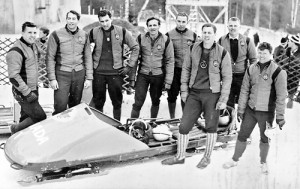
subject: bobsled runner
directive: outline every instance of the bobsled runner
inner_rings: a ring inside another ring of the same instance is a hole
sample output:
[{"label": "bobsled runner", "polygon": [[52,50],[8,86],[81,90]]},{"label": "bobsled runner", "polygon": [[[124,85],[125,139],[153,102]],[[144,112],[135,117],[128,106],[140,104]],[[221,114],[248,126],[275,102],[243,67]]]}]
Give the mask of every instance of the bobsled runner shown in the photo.
[{"label": "bobsled runner", "polygon": [[[176,143],[180,119],[128,119],[126,123],[122,124],[118,121],[94,109],[83,103],[31,126],[9,137],[5,144],[0,145],[13,169],[20,169],[38,172],[38,174],[20,181],[24,183],[41,182],[47,180],[62,178],[69,178],[76,175],[87,174],[93,174],[104,173],[97,163],[108,162],[119,162],[176,152]],[[188,149],[194,149],[205,145],[206,132],[196,126],[190,133],[190,140],[188,144]],[[220,127],[217,140],[224,148],[231,141],[236,140],[236,134],[229,132],[233,120],[231,115],[227,126]],[[230,110],[231,114],[235,114],[233,109]]]}]

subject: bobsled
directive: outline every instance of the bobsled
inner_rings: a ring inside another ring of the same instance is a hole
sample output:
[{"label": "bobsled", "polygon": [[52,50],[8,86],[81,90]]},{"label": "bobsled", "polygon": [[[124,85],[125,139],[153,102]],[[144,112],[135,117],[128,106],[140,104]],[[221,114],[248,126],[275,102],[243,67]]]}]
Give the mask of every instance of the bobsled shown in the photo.
[{"label": "bobsled", "polygon": [[[98,173],[102,169],[93,165],[97,163],[111,161],[118,162],[155,156],[168,153],[174,153],[176,150],[176,143],[178,132],[178,126],[180,123],[180,119],[171,119],[167,120],[161,119],[130,119],[124,124],[100,112],[86,104],[82,103],[61,113],[48,118],[25,129],[9,137],[5,144],[2,145],[6,157],[14,169],[22,169],[40,173],[28,182],[38,182],[55,178],[55,173],[59,177],[69,177],[78,172],[78,169],[84,169],[85,174]],[[195,148],[205,145],[206,132],[196,126],[190,133],[190,140],[188,144],[188,149]],[[222,132],[218,132],[218,137],[217,141],[225,144],[229,141],[235,140],[236,136],[228,132],[228,125],[225,126]]]}]

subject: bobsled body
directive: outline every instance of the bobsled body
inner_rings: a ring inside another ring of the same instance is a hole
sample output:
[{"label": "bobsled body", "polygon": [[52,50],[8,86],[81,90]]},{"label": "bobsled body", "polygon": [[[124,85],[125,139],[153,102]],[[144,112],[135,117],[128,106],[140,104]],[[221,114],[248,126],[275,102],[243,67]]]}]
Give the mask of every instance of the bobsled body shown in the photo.
[{"label": "bobsled body", "polygon": [[60,169],[60,168],[72,166],[91,161],[100,157],[108,157],[117,154],[121,154],[135,151],[146,150],[149,148],[146,144],[134,138],[114,127],[120,124],[118,121],[108,117],[84,104],[81,104],[31,126],[12,136],[8,139],[5,145],[5,153],[8,160],[17,168],[38,171],[44,171]]}]

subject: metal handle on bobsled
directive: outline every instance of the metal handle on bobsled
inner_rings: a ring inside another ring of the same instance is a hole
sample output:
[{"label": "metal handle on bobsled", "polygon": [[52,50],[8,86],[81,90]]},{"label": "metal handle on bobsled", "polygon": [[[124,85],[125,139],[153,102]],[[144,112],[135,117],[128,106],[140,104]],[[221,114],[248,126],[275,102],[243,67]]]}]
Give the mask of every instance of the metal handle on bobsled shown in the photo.
[{"label": "metal handle on bobsled", "polygon": [[4,150],[5,146],[5,143],[1,143],[0,145],[0,149]]},{"label": "metal handle on bobsled", "polygon": [[15,163],[13,163],[9,166],[12,168],[16,170],[20,170],[23,169],[23,166],[19,164]]}]

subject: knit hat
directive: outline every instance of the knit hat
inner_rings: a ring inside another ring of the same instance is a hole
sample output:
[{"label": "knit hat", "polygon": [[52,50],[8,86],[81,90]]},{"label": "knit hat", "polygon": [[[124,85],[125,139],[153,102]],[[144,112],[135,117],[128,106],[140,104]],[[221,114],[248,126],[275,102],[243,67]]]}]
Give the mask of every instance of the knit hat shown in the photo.
[{"label": "knit hat", "polygon": [[299,35],[290,35],[289,38],[290,41],[296,44],[300,45],[300,39]]},{"label": "knit hat", "polygon": [[287,37],[282,37],[280,43],[285,43],[289,40],[288,39]]}]

